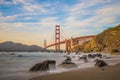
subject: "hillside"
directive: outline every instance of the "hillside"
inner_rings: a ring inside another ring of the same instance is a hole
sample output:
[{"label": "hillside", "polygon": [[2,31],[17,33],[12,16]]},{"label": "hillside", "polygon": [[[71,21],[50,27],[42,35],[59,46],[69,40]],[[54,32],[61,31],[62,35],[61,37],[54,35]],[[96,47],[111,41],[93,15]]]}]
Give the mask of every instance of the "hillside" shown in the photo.
[{"label": "hillside", "polygon": [[90,52],[101,52],[102,51],[111,53],[115,53],[120,52],[120,25],[117,26],[112,28],[110,28],[108,29],[99,34],[93,39],[90,41],[86,42],[80,46],[75,49],[79,49],[76,51]]},{"label": "hillside", "polygon": [[34,45],[32,45],[30,46],[19,43],[16,43],[9,41],[1,43],[0,44],[0,52],[31,52],[36,51],[40,51],[44,48]]}]

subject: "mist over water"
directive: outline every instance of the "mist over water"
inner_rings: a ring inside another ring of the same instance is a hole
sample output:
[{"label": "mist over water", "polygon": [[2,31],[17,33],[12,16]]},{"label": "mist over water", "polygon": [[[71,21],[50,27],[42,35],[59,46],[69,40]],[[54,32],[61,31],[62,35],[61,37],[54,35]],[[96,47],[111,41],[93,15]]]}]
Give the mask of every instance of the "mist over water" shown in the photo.
[{"label": "mist over water", "polygon": [[[0,80],[24,80],[29,79],[36,76],[49,74],[54,73],[58,73],[71,70],[73,69],[68,69],[57,67],[57,65],[61,63],[62,61],[66,59],[65,55],[67,55],[66,53],[54,53],[38,52],[8,52],[10,53],[6,52],[0,52]],[[46,60],[54,60],[56,61],[56,70],[52,70],[44,72],[29,72],[29,69],[34,65],[37,63],[39,63],[43,61],[45,61]],[[72,62],[76,63],[78,66],[78,68],[83,68],[94,67],[94,63],[93,60],[95,59],[90,59],[89,62],[85,63],[82,61],[78,61],[78,57],[81,56],[82,56],[82,54],[80,55],[70,54],[72,55],[69,55],[72,59]],[[110,64],[115,64],[116,61],[117,63],[117,59],[119,59],[118,62],[120,61],[120,55],[119,57],[113,56],[113,58],[107,59],[105,60]],[[22,55],[22,57],[18,57],[18,55]],[[111,57],[111,55],[106,55],[109,57]],[[13,53],[16,55],[11,55]],[[74,58],[71,57],[75,56],[74,57]]]},{"label": "mist over water", "polygon": [[[0,79],[10,79],[12,80],[12,78],[14,79],[27,78],[43,74],[46,74],[46,72],[41,73],[41,72],[30,73],[29,70],[31,67],[37,63],[39,63],[45,60],[56,60],[57,64],[58,63],[66,57],[62,57],[66,54],[61,53],[63,54],[59,53],[47,53],[43,52],[45,53],[39,52],[9,52],[11,53],[6,52],[0,52]],[[24,57],[18,57],[18,55],[22,55]],[[9,55],[12,53],[15,53],[15,55]]]}]

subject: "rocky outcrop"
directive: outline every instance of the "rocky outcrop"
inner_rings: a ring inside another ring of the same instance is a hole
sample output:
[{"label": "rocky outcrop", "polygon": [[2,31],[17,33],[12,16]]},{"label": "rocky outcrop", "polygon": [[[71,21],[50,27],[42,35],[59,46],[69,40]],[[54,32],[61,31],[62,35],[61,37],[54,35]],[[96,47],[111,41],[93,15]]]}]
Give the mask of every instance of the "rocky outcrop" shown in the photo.
[{"label": "rocky outcrop", "polygon": [[106,30],[105,30],[101,33],[96,36],[95,38],[90,41],[86,42],[79,46],[78,47],[77,49],[80,49],[75,51],[89,52],[101,52],[102,51],[106,52],[110,53],[108,52],[113,53],[119,53],[120,51],[120,25],[117,26],[113,28],[110,28]]},{"label": "rocky outcrop", "polygon": [[54,67],[55,69],[56,61],[52,60],[47,60],[41,63],[39,63],[35,64],[32,68],[31,67],[29,71],[31,72],[44,71],[50,70],[51,65],[53,69]]}]

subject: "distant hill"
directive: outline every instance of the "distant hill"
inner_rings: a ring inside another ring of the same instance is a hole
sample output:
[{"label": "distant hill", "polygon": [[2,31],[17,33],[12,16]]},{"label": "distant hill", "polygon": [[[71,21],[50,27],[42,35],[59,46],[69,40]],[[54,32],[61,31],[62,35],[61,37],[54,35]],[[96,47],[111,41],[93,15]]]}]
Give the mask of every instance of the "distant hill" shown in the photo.
[{"label": "distant hill", "polygon": [[120,52],[120,25],[117,26],[112,28],[110,28],[108,29],[99,34],[92,40],[84,43],[80,46],[79,46],[75,49],[78,49],[78,51],[89,52],[101,52],[102,51],[110,53],[115,53]]},{"label": "distant hill", "polygon": [[43,49],[44,48],[34,45],[32,45],[30,46],[19,43],[16,43],[9,41],[1,43],[0,44],[0,52],[33,52],[42,51]]}]

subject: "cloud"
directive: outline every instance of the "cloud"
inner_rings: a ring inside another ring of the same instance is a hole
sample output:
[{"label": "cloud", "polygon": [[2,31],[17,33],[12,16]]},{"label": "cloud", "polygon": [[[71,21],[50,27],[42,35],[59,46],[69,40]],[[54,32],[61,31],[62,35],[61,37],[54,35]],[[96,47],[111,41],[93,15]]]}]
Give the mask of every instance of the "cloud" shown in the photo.
[{"label": "cloud", "polygon": [[[50,40],[48,39],[50,39],[52,34],[54,30],[55,25],[58,24],[57,19],[57,17],[49,17],[41,19],[41,21],[39,22],[13,22],[15,23],[4,22],[0,23],[0,28],[3,28],[1,29],[0,30],[1,34],[8,32],[7,33],[9,32],[9,35],[14,35],[15,33],[24,34],[26,37],[27,34],[30,35],[39,35],[39,38],[41,35],[41,40],[46,39]],[[10,36],[13,37],[19,37],[17,36]],[[30,37],[32,38],[33,36]]]},{"label": "cloud", "polygon": [[[95,6],[99,4],[108,3],[113,2],[110,0],[105,0],[107,1],[101,0],[89,0],[91,1],[87,0],[80,0],[81,2],[74,5],[70,7],[69,5],[70,8],[65,8],[69,16],[68,17],[66,20],[68,23],[69,21],[74,23],[75,22],[77,24],[79,20],[81,23],[92,20],[93,21],[95,21],[102,18],[103,19],[107,17],[107,18],[109,17],[113,17],[110,19],[113,19],[118,16],[119,16],[120,12],[120,8],[119,7],[120,3],[118,4],[112,4],[99,6],[94,9],[92,9],[89,7]],[[84,16],[89,16],[87,15],[91,15],[91,16],[85,19],[86,18],[82,19],[77,19]]]},{"label": "cloud", "polygon": [[[119,6],[120,8],[119,4],[114,3],[114,4],[105,5],[105,2],[106,3],[110,3],[111,1],[112,0],[108,0],[104,2],[103,0],[92,0],[91,2],[87,1],[88,2],[82,2],[74,5],[69,8],[65,8],[69,10],[66,10],[68,14],[67,18],[64,21],[63,26],[65,26],[64,29],[66,31],[67,35],[73,35],[78,34],[82,35],[89,34],[87,35],[99,33],[103,30],[107,28],[105,27],[109,27],[113,26],[118,25],[120,21],[119,20],[118,18],[120,13],[120,9]],[[104,4],[104,5],[97,7],[94,9],[90,9],[91,6],[94,6],[101,3],[102,4]],[[83,12],[83,14],[81,13],[79,12]],[[87,16],[89,17],[86,17]],[[85,17],[87,18],[84,18]]]},{"label": "cloud", "polygon": [[34,1],[32,0],[0,0],[0,4],[4,5],[8,5],[19,4],[30,4],[28,3]]},{"label": "cloud", "polygon": [[49,24],[47,25],[53,24],[51,25],[55,24],[59,24],[57,21],[57,17],[49,17],[45,18],[41,19],[40,25],[41,24],[45,24],[43,25]]},{"label": "cloud", "polygon": [[12,3],[10,1],[0,0],[0,4],[5,5],[10,5]]},{"label": "cloud", "polygon": [[[15,4],[26,4],[30,2],[31,2],[31,0],[12,0],[12,3]],[[29,1],[29,2],[28,2],[28,1]]]},{"label": "cloud", "polygon": [[41,13],[46,13],[47,11],[43,6],[42,4],[35,3],[35,1],[33,0],[13,0],[13,3],[17,3],[22,4],[22,8],[27,11],[30,12],[36,12],[34,11]]},{"label": "cloud", "polygon": [[36,3],[34,0],[14,0],[10,1],[2,0],[0,2],[0,4],[5,5],[21,5],[21,7],[24,11],[25,10],[29,12],[33,12],[37,11],[42,13],[46,13],[47,11],[44,7],[44,5]]},{"label": "cloud", "polygon": [[43,27],[41,27],[39,23],[24,23],[20,22],[18,23],[1,23],[0,25],[0,29],[1,39],[4,40],[8,40],[12,41],[25,43],[28,44],[35,44],[42,45],[42,41],[45,39],[49,39],[50,34],[49,36],[46,29],[46,33],[45,30],[44,31]]},{"label": "cloud", "polygon": [[108,17],[113,16],[119,16],[120,12],[120,7],[119,9],[120,5],[120,4],[115,5],[117,4],[113,5],[115,6],[111,5],[113,6],[107,6],[103,7],[100,9],[99,9],[96,11],[97,15],[104,16],[110,16]]},{"label": "cloud", "polygon": [[15,16],[3,16],[2,12],[0,12],[0,22],[9,21],[11,21],[15,19]]},{"label": "cloud", "polygon": [[[68,11],[70,13],[70,15],[86,15],[86,14],[91,14],[89,13],[91,10],[90,11],[87,8],[93,7],[93,6],[96,6],[96,5],[102,5],[102,4],[109,3],[111,2],[111,0],[81,0],[78,3],[74,5],[68,5],[68,6],[65,6],[65,11]],[[87,10],[86,10],[87,9]]]},{"label": "cloud", "polygon": [[48,11],[46,9],[41,6],[43,5],[37,4],[27,4],[29,5],[24,5],[23,8],[24,9],[27,11],[32,12],[37,11],[42,13],[46,13]]},{"label": "cloud", "polygon": [[[23,41],[26,41],[25,38],[29,39],[32,43],[32,40],[36,41],[38,44],[40,40],[41,42],[45,39],[50,40],[51,37],[54,32],[54,28],[56,24],[59,24],[69,38],[72,36],[82,36],[86,35],[97,34],[103,30],[114,25],[115,25],[119,24],[120,20],[119,18],[120,16],[120,8],[119,3],[117,3],[112,0],[77,0],[78,2],[74,4],[61,3],[61,1],[58,1],[58,3],[50,1],[50,4],[49,1],[41,3],[36,2],[38,1],[32,0],[11,0],[13,1],[0,0],[0,4],[9,5],[17,5],[15,6],[20,8],[16,8],[21,11],[19,13],[11,14],[6,13],[7,15],[3,14],[6,12],[0,12],[0,32],[1,34],[5,34],[6,37],[5,37],[7,40],[7,36],[11,36],[11,38],[9,37],[11,40],[15,40],[13,39],[16,35],[15,41],[16,40],[21,38]],[[23,37],[23,36],[27,36],[28,37]]]},{"label": "cloud", "polygon": [[17,22],[18,20],[17,19],[23,18],[20,20],[27,20],[25,21],[35,19],[34,16],[37,16],[36,21],[38,18],[38,16],[44,15],[42,14],[37,12],[33,12],[25,13],[18,14],[7,16],[3,16],[3,14],[4,13],[0,12],[0,22],[9,22],[13,21]]}]

